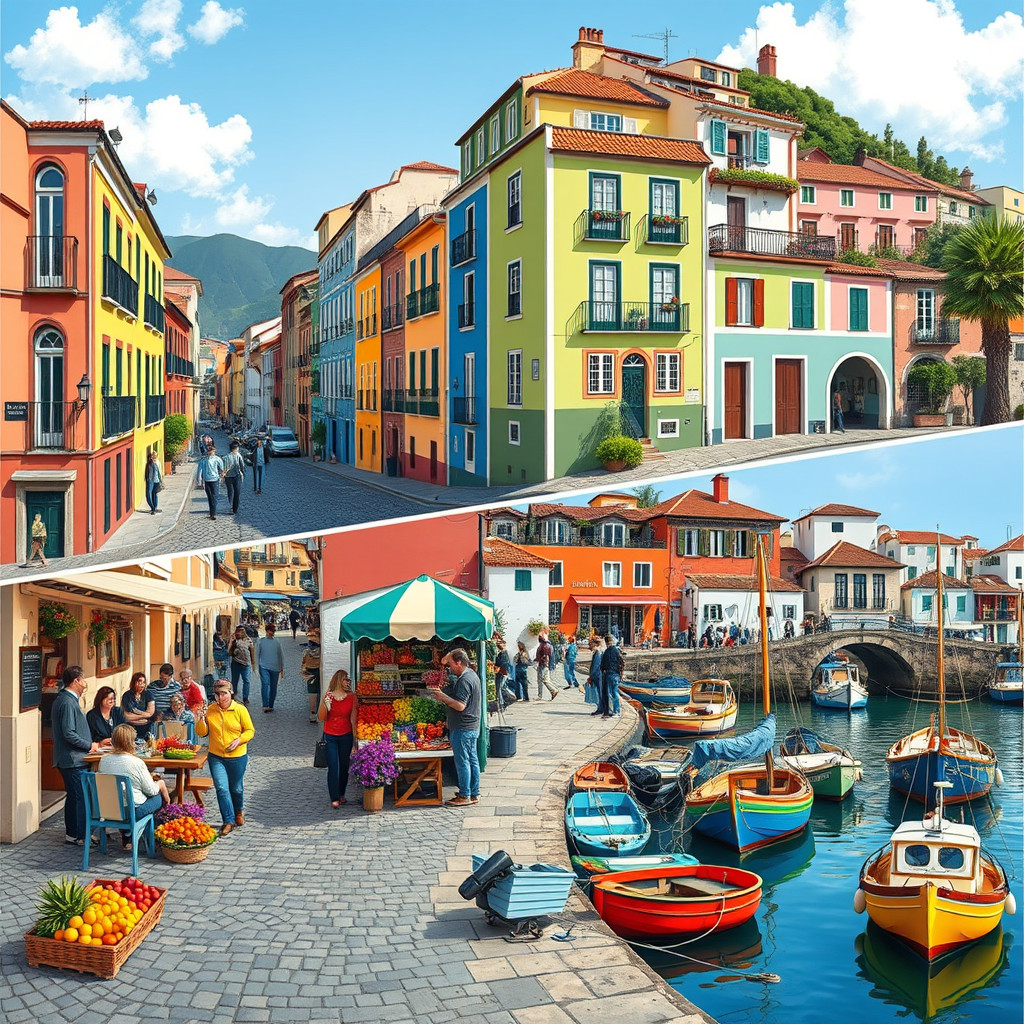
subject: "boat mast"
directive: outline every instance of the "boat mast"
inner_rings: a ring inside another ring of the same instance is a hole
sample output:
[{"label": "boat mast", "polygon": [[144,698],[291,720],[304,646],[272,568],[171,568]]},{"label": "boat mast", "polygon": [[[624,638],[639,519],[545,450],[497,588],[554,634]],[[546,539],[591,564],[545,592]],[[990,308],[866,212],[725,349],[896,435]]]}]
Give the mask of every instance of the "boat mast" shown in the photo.
[{"label": "boat mast", "polygon": [[945,718],[944,650],[943,581],[941,566],[941,534],[937,528],[936,563],[938,643],[938,653],[937,662],[939,693],[938,734],[940,747],[946,735]]},{"label": "boat mast", "polygon": [[[771,711],[770,697],[768,621],[767,610],[767,569],[765,549],[765,534],[758,534],[757,545],[758,580],[760,603],[759,612],[761,635],[763,710],[766,717]],[[770,748],[765,755],[765,762],[769,791],[773,785],[773,764],[772,751]]]}]

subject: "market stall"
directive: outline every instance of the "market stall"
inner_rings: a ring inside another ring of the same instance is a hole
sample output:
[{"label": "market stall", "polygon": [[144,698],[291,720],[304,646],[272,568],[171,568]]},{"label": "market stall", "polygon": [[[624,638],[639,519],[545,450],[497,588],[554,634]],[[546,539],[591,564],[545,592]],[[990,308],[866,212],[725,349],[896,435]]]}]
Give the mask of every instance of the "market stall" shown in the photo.
[{"label": "market stall", "polygon": [[352,643],[351,674],[360,703],[357,738],[373,740],[390,733],[401,765],[412,770],[396,790],[397,803],[411,803],[422,781],[429,779],[437,786],[437,798],[429,802],[440,802],[441,759],[451,755],[445,727],[445,708],[428,694],[427,685],[445,681],[440,658],[455,646],[463,646],[475,661],[483,687],[478,757],[483,772],[488,751],[488,732],[485,719],[487,674],[486,643],[494,631],[494,605],[490,602],[424,575],[396,586],[352,609],[340,620],[339,641]]}]

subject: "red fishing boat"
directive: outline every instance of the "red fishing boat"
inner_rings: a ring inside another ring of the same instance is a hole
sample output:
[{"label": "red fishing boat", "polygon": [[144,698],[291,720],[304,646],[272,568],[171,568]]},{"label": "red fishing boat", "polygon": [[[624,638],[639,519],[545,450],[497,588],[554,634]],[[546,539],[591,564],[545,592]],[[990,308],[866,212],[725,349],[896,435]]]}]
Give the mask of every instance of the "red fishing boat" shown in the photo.
[{"label": "red fishing boat", "polygon": [[627,775],[621,767],[610,762],[596,761],[584,765],[574,773],[572,781],[572,791],[597,790],[608,792],[628,792],[630,788],[630,783]]},{"label": "red fishing boat", "polygon": [[753,917],[761,901],[762,881],[760,876],[744,869],[719,865],[692,865],[648,868],[634,871],[622,871],[592,878],[591,900],[602,919],[621,937],[654,940],[673,937],[700,937],[739,926]]}]

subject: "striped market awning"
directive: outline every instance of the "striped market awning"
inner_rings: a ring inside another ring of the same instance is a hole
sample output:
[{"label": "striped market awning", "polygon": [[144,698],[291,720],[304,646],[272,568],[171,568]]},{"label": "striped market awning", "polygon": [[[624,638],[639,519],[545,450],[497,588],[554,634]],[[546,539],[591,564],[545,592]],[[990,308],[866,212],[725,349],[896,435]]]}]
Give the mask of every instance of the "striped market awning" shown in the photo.
[{"label": "striped market awning", "polygon": [[469,641],[487,640],[494,631],[494,606],[491,602],[440,582],[426,575],[421,575],[357,606],[341,619],[339,639],[344,642],[365,638],[376,641],[392,637],[399,640],[429,640],[436,636],[443,640],[462,638]]}]

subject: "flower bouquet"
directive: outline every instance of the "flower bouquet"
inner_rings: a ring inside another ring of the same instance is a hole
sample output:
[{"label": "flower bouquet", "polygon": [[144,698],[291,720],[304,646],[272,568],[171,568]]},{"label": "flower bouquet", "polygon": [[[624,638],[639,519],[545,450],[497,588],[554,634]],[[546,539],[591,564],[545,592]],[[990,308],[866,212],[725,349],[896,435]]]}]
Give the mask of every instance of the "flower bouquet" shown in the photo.
[{"label": "flower bouquet", "polygon": [[158,825],[183,817],[190,817],[199,822],[205,821],[205,808],[193,802],[187,801],[182,804],[173,803],[165,805],[155,812],[155,819]]},{"label": "flower bouquet", "polygon": [[104,612],[97,610],[92,613],[92,619],[88,629],[88,641],[90,647],[97,648],[101,646],[108,640],[111,628],[108,615]]},{"label": "flower bouquet", "polygon": [[383,805],[383,787],[396,781],[401,773],[390,737],[386,735],[379,739],[364,743],[352,755],[350,763],[350,773],[364,788],[364,810],[380,810]]},{"label": "flower bouquet", "polygon": [[167,736],[156,741],[156,750],[165,757],[185,760],[190,758],[198,751],[198,746],[191,744],[184,740],[176,737]]}]

